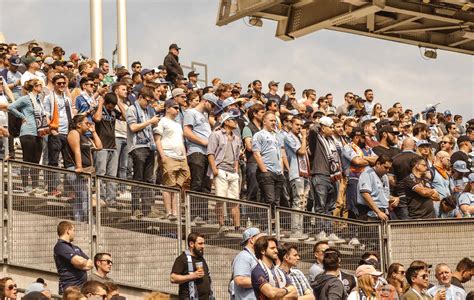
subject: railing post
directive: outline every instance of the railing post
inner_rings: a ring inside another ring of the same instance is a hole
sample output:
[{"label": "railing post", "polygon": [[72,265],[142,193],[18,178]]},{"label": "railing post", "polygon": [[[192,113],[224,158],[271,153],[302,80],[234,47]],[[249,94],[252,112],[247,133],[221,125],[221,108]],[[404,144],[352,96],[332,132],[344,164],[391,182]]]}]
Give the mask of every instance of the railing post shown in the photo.
[{"label": "railing post", "polygon": [[12,189],[13,191],[12,174],[12,169],[11,162],[8,162],[8,174],[7,195],[7,216],[4,223],[5,233],[4,248],[3,258],[5,263],[10,263],[10,254],[12,250],[12,230],[13,232],[12,223],[13,211],[12,206],[13,200],[13,196]]},{"label": "railing post", "polygon": [[190,197],[191,197],[189,192],[186,192],[185,195],[185,207],[184,205],[185,213],[185,218],[186,232],[186,236],[188,236],[191,232],[191,214]]},{"label": "railing post", "polygon": [[[280,212],[279,208],[276,208],[275,211],[275,229],[276,237],[279,241],[280,237]],[[272,232],[269,233],[272,234]]]},{"label": "railing post", "polygon": [[101,251],[99,250],[100,240],[100,234],[101,230],[100,226],[101,220],[100,192],[100,179],[96,176],[91,175],[89,178],[90,182],[88,191],[90,195],[91,203],[93,203],[92,198],[92,190],[93,186],[92,183],[93,181],[95,186],[96,192],[96,209],[95,220],[94,217],[94,212],[92,204],[91,206],[90,213],[91,219],[95,221],[93,223],[92,221],[90,236],[91,248],[93,255]]},{"label": "railing post", "polygon": [[178,209],[178,216],[177,224],[178,222],[177,235],[177,246],[178,256],[182,251],[182,214],[183,204],[181,200],[184,193],[184,189],[180,189],[176,196],[177,197]]}]

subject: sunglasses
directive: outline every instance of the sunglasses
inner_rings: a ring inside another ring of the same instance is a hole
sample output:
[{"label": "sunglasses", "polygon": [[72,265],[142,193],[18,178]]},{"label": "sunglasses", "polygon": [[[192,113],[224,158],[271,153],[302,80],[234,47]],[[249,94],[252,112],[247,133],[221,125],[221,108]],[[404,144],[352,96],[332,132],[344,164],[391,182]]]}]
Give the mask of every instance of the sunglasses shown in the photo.
[{"label": "sunglasses", "polygon": [[177,110],[179,109],[179,106],[173,106],[171,107]]},{"label": "sunglasses", "polygon": [[66,82],[56,82],[56,84],[60,86],[65,85],[66,85]]},{"label": "sunglasses", "polygon": [[428,279],[429,275],[428,277],[428,274],[423,274],[425,275],[423,275],[419,277],[425,280]]},{"label": "sunglasses", "polygon": [[450,144],[450,142],[446,141],[442,141],[439,143],[444,144]]},{"label": "sunglasses", "polygon": [[11,285],[10,284],[7,288],[9,289],[7,290],[12,290],[17,288],[17,285],[15,284]]},{"label": "sunglasses", "polygon": [[113,261],[111,260],[100,260],[98,261],[105,262],[110,265],[113,265]]}]

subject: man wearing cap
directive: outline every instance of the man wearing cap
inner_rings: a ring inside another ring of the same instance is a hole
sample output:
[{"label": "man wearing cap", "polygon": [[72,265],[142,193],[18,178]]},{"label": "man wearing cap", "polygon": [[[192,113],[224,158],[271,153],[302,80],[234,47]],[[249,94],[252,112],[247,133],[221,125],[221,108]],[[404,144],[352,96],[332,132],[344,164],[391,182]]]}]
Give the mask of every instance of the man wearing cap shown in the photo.
[{"label": "man wearing cap", "polygon": [[40,68],[40,64],[41,58],[37,57],[30,57],[32,56],[25,58],[24,63],[27,69],[23,74],[21,78],[20,82],[22,86],[26,83],[25,82],[32,79],[36,79],[40,80],[44,87],[45,83],[45,75],[41,72],[39,72]]},{"label": "man wearing cap", "polygon": [[140,73],[142,80],[142,82],[134,87],[133,90],[133,91],[137,96],[139,92],[144,86],[148,86],[151,82],[153,82],[155,70],[151,69],[144,68]]},{"label": "man wearing cap", "polygon": [[459,160],[452,164],[451,172],[450,185],[451,192],[456,198],[457,199],[462,192],[463,192],[465,187],[468,182],[467,176],[470,172],[465,162],[461,160]]},{"label": "man wearing cap", "polygon": [[401,181],[404,187],[408,211],[408,217],[411,219],[434,218],[436,217],[433,204],[433,201],[438,201],[440,200],[438,192],[432,188],[428,180],[426,179],[425,174],[428,169],[427,161],[421,157],[415,157],[410,161],[411,173],[406,178]]},{"label": "man wearing cap", "polygon": [[166,69],[167,73],[167,75],[166,80],[172,82],[170,83],[174,84],[179,75],[184,75],[183,70],[179,62],[179,55],[181,48],[179,48],[177,44],[175,43],[174,43],[169,46],[169,52],[164,59],[164,63],[163,64]]},{"label": "man wearing cap", "polygon": [[338,184],[342,177],[342,168],[340,159],[335,142],[333,138],[333,119],[324,116],[320,120],[318,125],[313,126],[310,130],[308,139],[310,152],[311,172],[315,195],[315,212],[324,214],[331,215],[335,208],[338,191]]},{"label": "man wearing cap", "polygon": [[[234,134],[234,130],[238,128],[237,120],[238,115],[229,112],[221,114],[221,128],[217,129],[211,133],[208,140],[207,153],[209,164],[207,174],[211,180],[214,179],[215,190],[216,196],[234,199],[239,199],[240,192],[239,163],[240,149],[242,145],[241,139],[238,135]],[[228,231],[224,226],[224,214],[222,202],[217,202],[216,207],[216,214],[218,218],[219,228],[220,234]],[[236,230],[240,229],[240,210],[239,205],[229,204],[231,211],[232,219]]]},{"label": "man wearing cap", "polygon": [[187,76],[188,80],[188,89],[195,91],[202,88],[200,86],[198,83],[198,77],[200,74],[196,72],[193,70],[194,71],[190,71]]},{"label": "man wearing cap", "polygon": [[474,215],[474,173],[471,173],[468,178],[468,186],[463,193],[459,196],[458,201],[459,208],[461,211],[464,217],[469,217]]},{"label": "man wearing cap", "polygon": [[397,127],[388,125],[382,127],[378,132],[379,141],[379,145],[372,149],[375,154],[379,156],[384,154],[393,159],[393,157],[400,153],[400,149],[397,148],[398,138],[397,138],[400,134]]},{"label": "man wearing cap", "polygon": [[22,88],[21,80],[22,74],[18,71],[18,67],[22,66],[21,59],[17,56],[12,56],[9,60],[9,68],[4,70],[6,81],[15,98],[16,99],[21,96]]},{"label": "man wearing cap", "polygon": [[276,82],[272,80],[268,84],[269,91],[266,95],[265,93],[265,97],[267,100],[273,100],[279,105],[281,101],[281,97],[278,94],[277,95],[279,82]]},{"label": "man wearing cap", "polygon": [[[160,119],[154,112],[151,104],[154,100],[153,91],[147,87],[143,87],[140,91],[137,101],[127,109],[126,113],[127,129],[127,136],[129,149],[129,153],[133,161],[133,180],[142,182],[153,183],[153,174],[155,162],[155,156],[156,146],[152,128],[157,125]],[[140,219],[144,214],[152,218],[157,217],[155,213],[151,211],[151,205],[150,201],[154,198],[149,194],[149,190],[135,185],[132,189],[132,208],[133,216]],[[140,198],[142,203],[140,210]]]},{"label": "man wearing cap", "polygon": [[229,286],[229,292],[234,300],[244,300],[257,299],[252,288],[251,275],[252,271],[258,262],[255,253],[254,245],[256,240],[263,235],[258,228],[253,227],[246,229],[243,233],[241,246],[242,244],[244,246],[244,250],[239,253],[234,259],[232,265],[232,279]]},{"label": "man wearing cap", "polygon": [[468,136],[467,135],[463,135],[458,138],[457,143],[459,149],[460,150],[452,154],[451,158],[451,162],[453,165],[456,161],[461,160],[465,162],[467,166],[467,168],[471,170],[471,172],[474,172],[474,165],[472,161],[472,157],[470,155],[473,149],[472,144]]},{"label": "man wearing cap", "polygon": [[187,97],[185,91],[181,88],[176,88],[172,90],[172,97],[175,101],[179,107],[178,112],[175,121],[182,125],[183,123],[184,117],[186,110],[187,102],[186,104]]},{"label": "man wearing cap", "polygon": [[[201,102],[194,108],[187,110],[184,115],[183,124],[183,132],[187,142],[187,159],[191,174],[191,181],[190,190],[198,192],[211,193],[211,181],[207,173],[209,164],[207,154],[207,149],[209,138],[212,132],[208,117],[211,112],[215,109],[218,100],[216,96],[212,94],[205,94]],[[203,222],[202,218],[207,219],[208,213],[208,205],[207,200],[196,201],[196,208],[194,212],[200,215],[195,217],[195,222],[202,224]]]},{"label": "man wearing cap", "polygon": [[453,122],[452,114],[450,110],[445,110],[443,114],[443,118],[440,123],[439,126],[442,131],[443,134],[447,134],[448,132],[448,130],[447,125],[452,122]]}]

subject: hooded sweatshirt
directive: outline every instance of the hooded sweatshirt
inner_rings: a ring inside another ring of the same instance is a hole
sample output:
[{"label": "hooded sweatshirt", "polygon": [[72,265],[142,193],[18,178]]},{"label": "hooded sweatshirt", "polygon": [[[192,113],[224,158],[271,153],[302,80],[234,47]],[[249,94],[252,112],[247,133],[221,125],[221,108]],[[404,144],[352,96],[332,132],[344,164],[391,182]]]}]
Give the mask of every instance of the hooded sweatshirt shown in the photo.
[{"label": "hooded sweatshirt", "polygon": [[316,299],[321,300],[343,300],[347,299],[347,294],[345,291],[342,281],[337,277],[333,275],[322,273],[315,277],[314,281],[311,285],[313,289]]}]

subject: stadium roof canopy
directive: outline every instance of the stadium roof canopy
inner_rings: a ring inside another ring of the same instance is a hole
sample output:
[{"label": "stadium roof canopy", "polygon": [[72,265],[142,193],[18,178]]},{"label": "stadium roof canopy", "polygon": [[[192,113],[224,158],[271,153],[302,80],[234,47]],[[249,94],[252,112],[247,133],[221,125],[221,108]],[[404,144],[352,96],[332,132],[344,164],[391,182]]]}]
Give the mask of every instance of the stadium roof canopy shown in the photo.
[{"label": "stadium roof canopy", "polygon": [[384,0],[221,0],[217,20],[217,25],[221,26],[245,17],[256,17],[250,23],[256,26],[262,26],[258,18],[277,21],[276,37],[286,41],[291,40],[321,29],[327,29],[355,34],[436,49],[440,49],[474,55],[474,2],[470,0],[412,0],[408,1]]}]

